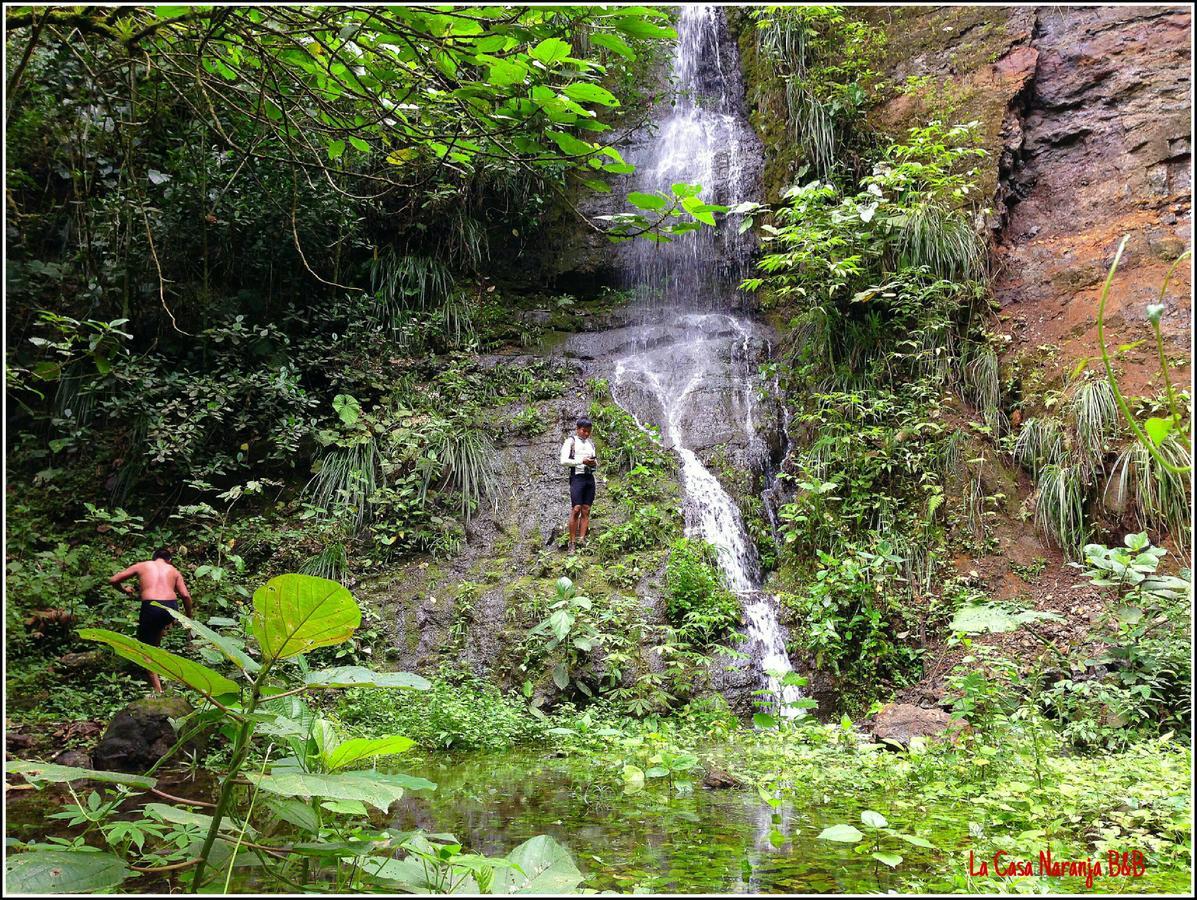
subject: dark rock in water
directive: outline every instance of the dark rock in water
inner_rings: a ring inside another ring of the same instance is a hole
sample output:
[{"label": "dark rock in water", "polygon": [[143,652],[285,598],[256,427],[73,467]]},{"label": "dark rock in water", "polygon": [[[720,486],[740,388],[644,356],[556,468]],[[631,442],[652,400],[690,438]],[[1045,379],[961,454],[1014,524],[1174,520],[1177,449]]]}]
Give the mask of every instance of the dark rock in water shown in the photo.
[{"label": "dark rock in water", "polygon": [[169,719],[179,719],[192,712],[192,707],[185,698],[152,696],[131,703],[115,716],[92,755],[92,767],[98,770],[141,774],[156,762],[177,742],[177,735]]},{"label": "dark rock in water", "polygon": [[866,726],[876,742],[893,749],[908,749],[913,738],[920,737],[927,739],[952,738],[965,726],[963,720],[955,719],[943,710],[924,708],[908,704],[886,704]]},{"label": "dark rock in water", "polygon": [[741,788],[745,786],[744,782],[724,770],[716,768],[710,768],[703,777],[702,784],[704,788],[712,789]]},{"label": "dark rock in water", "polygon": [[92,768],[90,758],[87,754],[77,750],[66,750],[56,756],[52,760],[56,765],[83,768]]}]

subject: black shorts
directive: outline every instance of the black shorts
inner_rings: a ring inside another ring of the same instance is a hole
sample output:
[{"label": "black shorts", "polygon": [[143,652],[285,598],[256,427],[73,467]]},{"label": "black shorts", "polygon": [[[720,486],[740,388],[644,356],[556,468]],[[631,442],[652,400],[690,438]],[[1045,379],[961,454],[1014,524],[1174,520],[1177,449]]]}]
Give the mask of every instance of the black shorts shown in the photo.
[{"label": "black shorts", "polygon": [[137,639],[143,643],[159,646],[165,629],[172,623],[173,617],[165,610],[159,608],[153,604],[157,603],[178,611],[178,600],[141,600],[137,633]]},{"label": "black shorts", "polygon": [[580,474],[571,472],[569,483],[570,487],[571,505],[576,506],[582,505],[587,506],[592,505],[595,497],[596,487],[595,476],[590,473]]}]

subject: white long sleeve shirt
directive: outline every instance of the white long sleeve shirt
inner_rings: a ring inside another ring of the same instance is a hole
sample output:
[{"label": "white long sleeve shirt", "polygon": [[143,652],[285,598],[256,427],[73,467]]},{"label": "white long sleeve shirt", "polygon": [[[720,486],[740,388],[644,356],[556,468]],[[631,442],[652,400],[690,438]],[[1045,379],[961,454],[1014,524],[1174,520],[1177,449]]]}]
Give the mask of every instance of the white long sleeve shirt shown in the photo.
[{"label": "white long sleeve shirt", "polygon": [[561,448],[560,461],[563,466],[569,467],[572,473],[583,474],[593,471],[582,464],[584,460],[595,456],[595,447],[591,440],[582,438],[576,435],[572,435],[566,439]]}]

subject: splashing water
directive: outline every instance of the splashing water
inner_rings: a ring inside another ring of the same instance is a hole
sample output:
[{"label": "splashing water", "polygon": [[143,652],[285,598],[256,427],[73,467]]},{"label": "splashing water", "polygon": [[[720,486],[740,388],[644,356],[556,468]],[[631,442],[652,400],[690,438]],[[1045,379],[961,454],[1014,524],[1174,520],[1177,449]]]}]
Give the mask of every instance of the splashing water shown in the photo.
[{"label": "splashing water", "polygon": [[[793,670],[785,649],[785,633],[777,620],[777,598],[761,591],[761,562],[735,502],[698,454],[723,443],[743,448],[744,463],[764,469],[769,451],[758,430],[758,376],[755,370],[764,343],[757,325],[727,311],[737,306],[736,286],[745,272],[752,248],[751,237],[725,227],[687,235],[685,239],[662,245],[639,241],[622,244],[620,261],[625,281],[639,293],[644,324],[633,329],[629,350],[615,361],[612,385],[613,398],[639,421],[663,422],[660,441],[680,458],[687,535],[713,544],[726,585],[739,596],[744,609],[751,657],[771,693],[780,698],[783,716],[794,714],[786,704],[802,697],[798,687],[781,684],[778,677]],[[672,183],[702,184],[706,201],[728,205],[750,195],[756,178],[754,163],[762,157],[758,140],[744,119],[738,60],[719,7],[687,5],[680,12],[673,70],[680,94],[653,137],[642,136],[625,156],[637,165],[637,186],[670,193]]]}]

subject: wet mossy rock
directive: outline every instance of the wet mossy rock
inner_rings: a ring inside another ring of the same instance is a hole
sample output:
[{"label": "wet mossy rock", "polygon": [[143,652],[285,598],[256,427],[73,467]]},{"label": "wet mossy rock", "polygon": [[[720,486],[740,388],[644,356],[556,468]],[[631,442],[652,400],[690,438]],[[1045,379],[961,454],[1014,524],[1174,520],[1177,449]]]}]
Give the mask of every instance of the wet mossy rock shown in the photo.
[{"label": "wet mossy rock", "polygon": [[[171,720],[179,720],[193,711],[191,704],[184,697],[150,696],[130,703],[114,717],[101,740],[92,753],[92,767],[98,770],[139,774],[144,772],[160,759],[179,740]],[[189,745],[189,749],[201,749],[202,741],[198,738]]]}]

